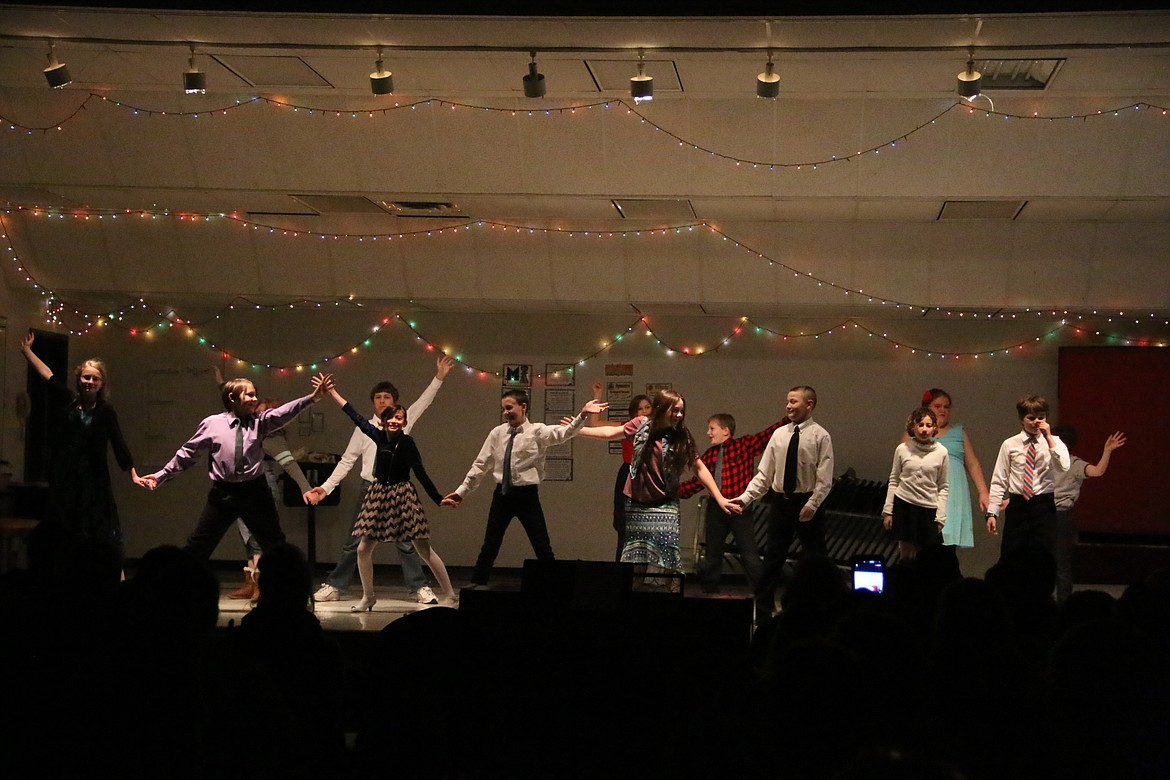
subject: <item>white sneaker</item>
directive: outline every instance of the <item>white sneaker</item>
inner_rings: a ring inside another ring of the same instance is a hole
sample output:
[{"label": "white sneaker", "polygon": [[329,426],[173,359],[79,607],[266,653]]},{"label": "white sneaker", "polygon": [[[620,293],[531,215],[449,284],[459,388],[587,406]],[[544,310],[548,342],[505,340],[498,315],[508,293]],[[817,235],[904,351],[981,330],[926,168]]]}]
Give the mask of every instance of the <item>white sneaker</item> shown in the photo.
[{"label": "white sneaker", "polygon": [[341,599],[341,591],[328,583],[324,583],[319,590],[314,593],[313,600],[317,602],[338,601]]},{"label": "white sneaker", "polygon": [[423,586],[415,593],[418,604],[437,604],[439,603],[437,598],[431,589],[427,586]]}]

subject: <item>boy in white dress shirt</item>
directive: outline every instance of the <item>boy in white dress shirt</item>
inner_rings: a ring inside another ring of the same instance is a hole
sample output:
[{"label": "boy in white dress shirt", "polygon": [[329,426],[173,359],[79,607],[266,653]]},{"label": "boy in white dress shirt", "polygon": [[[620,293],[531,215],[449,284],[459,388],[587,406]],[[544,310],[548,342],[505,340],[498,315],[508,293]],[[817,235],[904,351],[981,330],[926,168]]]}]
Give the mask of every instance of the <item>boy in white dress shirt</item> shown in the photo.
[{"label": "boy in white dress shirt", "polygon": [[538,492],[544,473],[544,464],[548,449],[573,437],[579,432],[590,414],[598,414],[608,408],[608,403],[589,400],[569,424],[552,426],[529,421],[527,417],[529,398],[527,391],[516,389],[505,390],[500,402],[503,423],[490,432],[462,484],[443,499],[442,506],[460,507],[464,496],[474,490],[490,473],[498,483],[492,498],[484,540],[468,588],[485,587],[509,524],[514,517],[521,522],[538,560],[553,560],[554,556]]},{"label": "boy in white dress shirt", "polygon": [[806,555],[827,555],[823,519],[816,513],[832,487],[834,460],[831,438],[828,432],[811,418],[818,399],[815,390],[808,386],[796,386],[786,396],[786,415],[789,422],[774,432],[761,458],[756,475],[742,494],[732,501],[746,505],[766,494],[771,505],[768,517],[764,569],[755,594],[757,615],[770,616],[775,608],[775,591],[783,579],[783,569],[793,537],[798,536]]},{"label": "boy in white dress shirt", "polygon": [[1054,471],[1068,471],[1070,464],[1070,456],[1067,448],[1060,438],[1053,435],[1047,419],[1049,409],[1048,402],[1040,396],[1028,396],[1017,402],[1016,406],[1022,429],[1020,433],[1006,439],[1001,445],[992,475],[990,487],[990,500],[986,514],[987,530],[993,535],[999,535],[999,514],[1005,497],[1010,499],[1004,513],[1000,557],[1037,544],[1053,555],[1055,550],[1056,518]]}]

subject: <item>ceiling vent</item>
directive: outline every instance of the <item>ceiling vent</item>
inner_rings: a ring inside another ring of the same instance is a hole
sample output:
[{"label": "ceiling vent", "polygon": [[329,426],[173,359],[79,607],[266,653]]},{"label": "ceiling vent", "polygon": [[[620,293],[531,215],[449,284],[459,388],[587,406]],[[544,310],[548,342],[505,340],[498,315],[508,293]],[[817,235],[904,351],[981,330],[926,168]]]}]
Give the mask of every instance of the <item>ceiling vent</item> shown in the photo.
[{"label": "ceiling vent", "polygon": [[975,70],[982,74],[981,89],[986,90],[1044,90],[1063,64],[1064,59],[1029,59],[987,59],[975,61]]},{"label": "ceiling vent", "polygon": [[379,202],[381,207],[398,217],[417,218],[468,219],[467,215],[456,204],[446,201],[404,200],[390,201],[384,200]]},{"label": "ceiling vent", "polygon": [[689,221],[697,219],[691,202],[686,199],[646,199],[624,198],[612,200],[613,206],[621,217],[625,219],[643,219],[673,221]]},{"label": "ceiling vent", "polygon": [[1014,220],[1020,213],[1027,203],[1027,200],[979,200],[977,201],[945,201],[937,219],[939,221],[974,220]]},{"label": "ceiling vent", "polygon": [[386,209],[366,196],[352,195],[323,194],[290,194],[290,197],[321,214],[386,214]]},{"label": "ceiling vent", "polygon": [[283,88],[288,87],[318,87],[333,88],[332,84],[300,57],[296,56],[228,55],[218,54],[211,56],[224,67],[253,87]]}]

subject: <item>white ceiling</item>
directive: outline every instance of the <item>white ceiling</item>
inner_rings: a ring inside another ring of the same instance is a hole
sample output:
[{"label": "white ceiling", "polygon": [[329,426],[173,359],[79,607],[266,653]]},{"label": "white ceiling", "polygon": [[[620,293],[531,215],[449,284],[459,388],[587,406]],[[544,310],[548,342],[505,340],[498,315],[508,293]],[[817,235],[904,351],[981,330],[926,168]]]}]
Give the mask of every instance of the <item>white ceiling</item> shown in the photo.
[{"label": "white ceiling", "polygon": [[[42,285],[84,306],[108,309],[141,295],[160,305],[215,306],[240,293],[267,302],[352,295],[438,309],[766,311],[850,309],[858,293],[926,305],[988,310],[1032,306],[1170,309],[1166,247],[1170,241],[1170,117],[1158,107],[1170,107],[1170,12],[790,18],[512,18],[151,11],[0,6],[0,200],[15,253]],[[970,107],[956,106],[955,81],[971,50],[976,60],[1039,58],[1061,60],[1045,90],[989,92]],[[632,112],[627,88],[642,47],[657,98]],[[65,90],[48,90],[42,75],[49,38],[75,79]],[[753,88],[770,46],[781,78],[780,99],[758,99]],[[368,79],[380,44],[397,89],[393,96],[371,96]],[[520,88],[532,48],[546,80],[547,97],[527,100]],[[187,97],[179,88],[192,45],[208,94]],[[237,215],[243,222],[176,220],[177,211]],[[605,234],[694,225],[661,236]],[[394,209],[402,202],[448,203],[448,209]],[[91,216],[34,217],[32,206]],[[424,233],[484,220],[457,233]],[[1136,104],[1119,115],[1077,117]],[[24,283],[9,265],[9,284]]]}]

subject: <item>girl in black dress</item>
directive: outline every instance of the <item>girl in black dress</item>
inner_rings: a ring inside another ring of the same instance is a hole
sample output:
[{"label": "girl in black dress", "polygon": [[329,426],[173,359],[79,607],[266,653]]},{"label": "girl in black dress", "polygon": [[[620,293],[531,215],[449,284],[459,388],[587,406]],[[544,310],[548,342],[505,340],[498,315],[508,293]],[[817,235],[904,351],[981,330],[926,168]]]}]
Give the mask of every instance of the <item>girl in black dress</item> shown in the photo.
[{"label": "girl in black dress", "polygon": [[48,474],[50,486],[41,539],[57,549],[61,544],[80,537],[101,539],[113,545],[121,556],[123,550],[121,529],[107,462],[108,446],[113,448],[115,459],[121,469],[130,473],[133,483],[145,487],[145,482],[136,474],[132,457],[121,432],[116,413],[106,399],[106,366],[100,359],[92,358],[81,363],[75,370],[75,390],[71,390],[32,350],[34,335],[30,332],[21,342],[22,353],[32,368],[47,384],[50,428],[51,460]]}]

